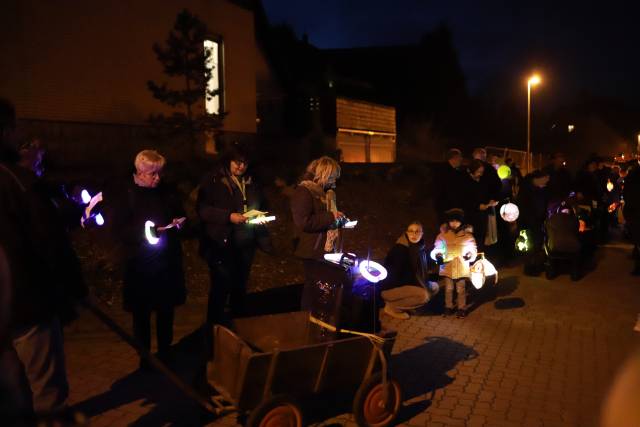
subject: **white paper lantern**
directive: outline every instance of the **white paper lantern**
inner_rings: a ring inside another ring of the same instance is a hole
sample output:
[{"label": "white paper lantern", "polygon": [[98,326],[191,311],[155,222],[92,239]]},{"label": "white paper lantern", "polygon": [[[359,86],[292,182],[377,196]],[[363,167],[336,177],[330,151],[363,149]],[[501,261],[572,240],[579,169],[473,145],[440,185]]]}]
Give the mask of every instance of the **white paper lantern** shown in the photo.
[{"label": "white paper lantern", "polygon": [[519,216],[519,209],[515,204],[511,203],[505,203],[500,209],[500,214],[503,219],[507,222],[513,222],[517,220]]}]

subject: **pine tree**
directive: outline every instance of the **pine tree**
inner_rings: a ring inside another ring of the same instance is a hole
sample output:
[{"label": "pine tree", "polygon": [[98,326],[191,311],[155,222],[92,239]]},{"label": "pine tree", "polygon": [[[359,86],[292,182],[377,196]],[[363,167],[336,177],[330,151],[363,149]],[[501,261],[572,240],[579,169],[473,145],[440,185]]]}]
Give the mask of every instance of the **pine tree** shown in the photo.
[{"label": "pine tree", "polygon": [[204,48],[204,41],[212,37],[206,25],[195,16],[185,9],[178,14],[173,28],[164,44],[154,43],[153,49],[167,76],[183,78],[184,86],[177,88],[169,88],[166,82],[158,83],[150,80],[146,83],[154,97],[160,101],[173,107],[182,107],[183,111],[174,113],[168,117],[161,115],[151,115],[150,122],[157,125],[167,126],[174,131],[187,134],[193,144],[196,140],[196,135],[200,132],[217,128],[221,126],[224,114],[214,115],[196,111],[195,106],[204,102],[205,96],[207,100],[219,94],[219,90],[213,91],[207,89],[207,84],[213,70],[205,66],[211,52]]}]

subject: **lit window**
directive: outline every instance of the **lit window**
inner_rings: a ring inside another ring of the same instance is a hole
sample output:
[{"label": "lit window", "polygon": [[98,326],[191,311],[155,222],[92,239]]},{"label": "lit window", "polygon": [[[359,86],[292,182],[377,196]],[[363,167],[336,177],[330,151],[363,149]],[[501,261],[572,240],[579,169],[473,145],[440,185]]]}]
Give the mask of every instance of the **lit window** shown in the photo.
[{"label": "lit window", "polygon": [[205,109],[208,114],[219,114],[223,111],[222,100],[222,60],[222,43],[214,40],[205,40],[204,44],[205,66],[210,74],[206,84],[205,103]]}]

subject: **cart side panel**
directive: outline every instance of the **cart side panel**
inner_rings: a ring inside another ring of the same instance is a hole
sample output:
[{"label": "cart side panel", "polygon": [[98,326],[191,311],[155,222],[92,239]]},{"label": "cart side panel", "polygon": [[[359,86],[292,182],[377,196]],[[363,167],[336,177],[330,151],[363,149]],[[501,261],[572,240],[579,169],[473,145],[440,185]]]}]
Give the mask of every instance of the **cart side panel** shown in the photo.
[{"label": "cart side panel", "polygon": [[329,350],[325,372],[321,381],[319,391],[326,391],[335,390],[344,391],[353,390],[357,389],[363,380],[365,373],[370,362],[374,347],[368,339],[359,337],[350,339],[337,341],[333,342]]},{"label": "cart side panel", "polygon": [[287,393],[288,394],[305,394],[313,391],[320,371],[325,352],[326,345],[317,345],[298,349],[288,350],[280,352],[271,389],[273,394]]},{"label": "cart side panel", "polygon": [[253,352],[247,344],[232,332],[226,328],[216,325],[214,328],[214,357],[212,362],[208,364],[207,376],[209,381],[224,398],[236,404],[242,385],[243,373],[246,372],[249,359]]},{"label": "cart side panel", "polygon": [[270,364],[273,357],[273,353],[254,353],[248,360],[245,370],[241,373],[242,379],[241,387],[238,391],[238,396],[237,405],[240,410],[248,410],[254,408],[259,404],[263,397],[268,375]]},{"label": "cart side panel", "polygon": [[292,312],[290,313],[285,313],[247,318],[236,319],[234,328],[238,336],[254,347],[259,349],[263,352],[268,352],[278,349],[282,350],[295,348],[312,344],[309,331],[310,325],[308,319],[310,315],[306,312]]}]

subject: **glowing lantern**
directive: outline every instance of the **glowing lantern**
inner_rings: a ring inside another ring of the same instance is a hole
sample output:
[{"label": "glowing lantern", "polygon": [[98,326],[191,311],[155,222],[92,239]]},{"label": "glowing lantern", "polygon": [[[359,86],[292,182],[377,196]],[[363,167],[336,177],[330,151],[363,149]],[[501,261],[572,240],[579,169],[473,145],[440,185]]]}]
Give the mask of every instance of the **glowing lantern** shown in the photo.
[{"label": "glowing lantern", "polygon": [[254,218],[247,221],[250,224],[266,224],[264,223],[275,221],[276,217],[274,216],[259,216]]},{"label": "glowing lantern", "polygon": [[147,220],[145,223],[145,236],[150,245],[156,245],[159,241],[160,239],[156,236],[155,229],[154,231],[155,225],[153,221]]},{"label": "glowing lantern", "polygon": [[607,182],[606,187],[608,192],[610,192],[614,189],[614,185],[611,181],[610,178]]},{"label": "glowing lantern", "polygon": [[446,251],[446,246],[444,246],[444,242],[442,242],[442,245],[434,247],[435,248],[431,251],[430,256],[434,261],[438,261],[438,256],[441,256],[442,258],[446,258],[447,250]]},{"label": "glowing lantern", "polygon": [[613,213],[617,208],[618,205],[615,201],[614,203],[610,204],[608,208],[608,211],[609,213]]},{"label": "glowing lantern", "polygon": [[511,175],[511,170],[509,166],[505,165],[502,165],[498,167],[497,173],[499,177],[501,180],[508,179]]},{"label": "glowing lantern", "polygon": [[497,283],[498,277],[498,273],[494,265],[485,258],[484,254],[480,254],[481,258],[472,265],[470,269],[470,278],[473,285],[476,289],[480,289],[484,285],[487,276],[496,276],[495,284]]},{"label": "glowing lantern", "polygon": [[505,203],[500,209],[500,214],[503,220],[507,222],[513,222],[517,220],[519,216],[519,210],[516,204],[510,203]]},{"label": "glowing lantern", "polygon": [[586,221],[582,219],[579,219],[579,232],[582,233],[588,230],[587,229]]},{"label": "glowing lantern", "polygon": [[[359,271],[361,275],[371,283],[376,283],[383,280],[387,277],[387,271],[384,266],[374,261],[367,260],[359,263]],[[372,274],[372,272],[377,274]]]},{"label": "glowing lantern", "polygon": [[85,189],[84,188],[81,192],[81,199],[84,204],[89,204],[91,200],[91,196],[89,192]]},{"label": "glowing lantern", "polygon": [[515,242],[516,250],[520,252],[528,252],[531,248],[531,246],[528,231],[526,230],[521,230]]},{"label": "glowing lantern", "polygon": [[103,216],[101,215],[103,214],[98,213],[95,217],[95,221],[98,226],[100,226],[104,225],[105,221]]}]

